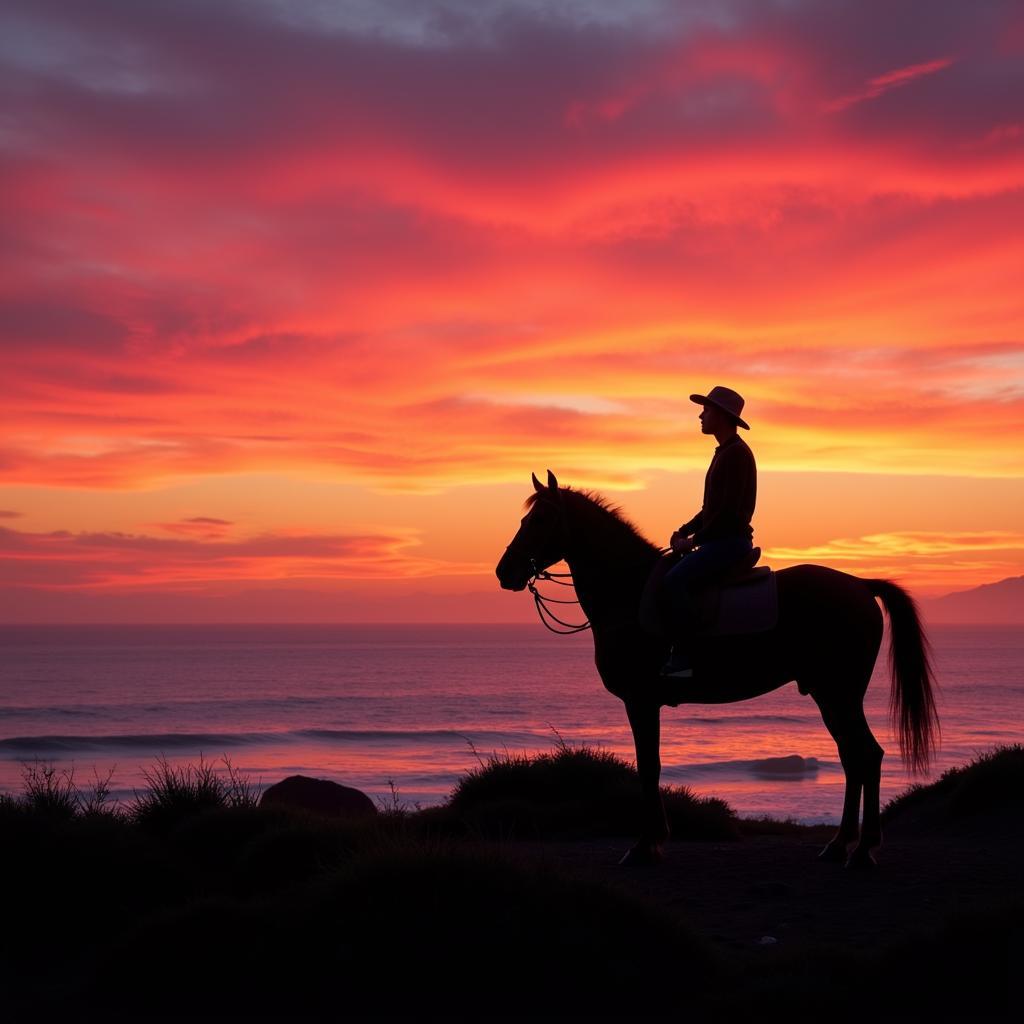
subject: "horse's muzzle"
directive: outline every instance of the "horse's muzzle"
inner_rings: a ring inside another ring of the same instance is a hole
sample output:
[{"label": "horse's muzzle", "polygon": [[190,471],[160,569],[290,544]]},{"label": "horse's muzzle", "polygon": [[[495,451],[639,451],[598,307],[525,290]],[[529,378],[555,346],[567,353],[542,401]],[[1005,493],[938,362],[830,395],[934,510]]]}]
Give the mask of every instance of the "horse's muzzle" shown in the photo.
[{"label": "horse's muzzle", "polygon": [[527,581],[523,580],[522,582],[514,581],[506,578],[504,579],[499,575],[497,576],[502,589],[515,592],[520,592],[526,589]]},{"label": "horse's muzzle", "polygon": [[519,592],[525,589],[530,578],[522,559],[513,555],[511,551],[507,550],[495,568],[495,573],[502,589]]}]

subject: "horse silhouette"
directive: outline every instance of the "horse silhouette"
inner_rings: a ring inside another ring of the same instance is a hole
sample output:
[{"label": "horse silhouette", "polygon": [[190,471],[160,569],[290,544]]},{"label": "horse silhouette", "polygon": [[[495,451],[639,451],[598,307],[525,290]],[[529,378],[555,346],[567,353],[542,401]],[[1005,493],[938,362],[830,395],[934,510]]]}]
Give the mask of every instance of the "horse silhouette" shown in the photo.
[{"label": "horse silhouette", "polygon": [[[750,699],[795,681],[800,692],[812,696],[836,745],[847,783],[839,829],[818,858],[863,868],[875,864],[872,851],[881,845],[879,794],[883,751],[864,717],[863,700],[881,644],[884,623],[875,597],[883,602],[892,626],[890,711],[904,761],[915,773],[926,770],[938,728],[927,642],[912,597],[893,581],[860,578],[818,565],[800,565],[777,571],[779,619],[771,630],[744,635],[696,637],[693,644],[694,679],[677,680],[659,676],[670,642],[643,629],[639,616],[642,594],[661,551],[604,499],[591,492],[561,486],[549,470],[547,487],[533,477],[535,492],[527,499],[527,513],[495,570],[502,588],[523,591],[543,570],[564,559],[569,567],[579,602],[593,629],[596,666],[606,689],[623,701],[634,740],[642,797],[641,836],[621,860],[626,865],[659,861],[669,832],[660,792],[660,714],[662,706],[729,703]],[[863,819],[858,820],[863,795]]]}]

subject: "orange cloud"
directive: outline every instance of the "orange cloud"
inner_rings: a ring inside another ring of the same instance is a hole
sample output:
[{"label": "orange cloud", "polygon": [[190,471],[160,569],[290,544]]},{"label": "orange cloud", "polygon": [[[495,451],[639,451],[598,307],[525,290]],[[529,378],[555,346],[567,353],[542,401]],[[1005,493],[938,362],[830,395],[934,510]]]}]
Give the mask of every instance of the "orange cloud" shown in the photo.
[{"label": "orange cloud", "polygon": [[1019,572],[1024,556],[1024,533],[1009,531],[960,531],[945,533],[921,531],[904,531],[851,538],[842,538],[803,548],[773,547],[765,551],[763,561],[777,568],[808,562],[824,564],[866,578],[910,577],[924,593],[935,593],[971,587],[983,580],[994,581]]},{"label": "orange cloud", "polygon": [[[644,18],[625,17],[619,5],[536,7],[509,14],[503,4],[480,3],[459,29],[429,1],[381,14],[257,4],[204,8],[111,0],[101,16],[67,0],[41,0],[0,24],[0,37],[33,40],[0,52],[8,99],[0,148],[0,347],[4,360],[3,504],[20,507],[22,488],[49,489],[51,509],[61,510],[65,487],[106,492],[110,507],[151,488],[196,488],[176,510],[107,520],[160,531],[166,543],[222,544],[193,551],[142,546],[123,573],[201,573],[199,550],[227,573],[232,551],[247,571],[299,572],[299,554],[245,555],[241,533],[311,515],[305,507],[263,524],[258,505],[209,523],[188,510],[226,508],[205,490],[244,477],[337,482],[395,496],[502,485],[549,464],[580,484],[642,488],[656,472],[703,469],[708,451],[694,431],[686,394],[725,382],[746,394],[761,471],[870,472],[886,477],[1020,478],[1024,462],[1024,310],[1019,287],[1024,209],[1019,16],[997,5],[982,19],[952,0],[938,0],[927,19],[902,19],[881,1],[836,5],[651,5]],[[370,565],[426,573],[432,562],[406,546],[366,556]],[[322,558],[356,571],[355,548]],[[122,563],[127,545],[109,542],[111,566]]]},{"label": "orange cloud", "polygon": [[232,522],[214,517],[202,516],[188,518],[174,522],[157,524],[159,528],[168,532],[189,536],[208,538],[218,538],[225,535],[228,528],[234,525]]},{"label": "orange cloud", "polygon": [[319,535],[304,533],[266,533],[235,540],[197,538],[182,540],[123,533],[21,532],[0,528],[0,556],[5,560],[4,586],[51,589],[146,590],[206,589],[217,584],[295,581],[322,582],[361,580],[403,580],[450,575],[481,574],[490,567],[421,557],[415,551],[419,541],[414,531],[344,535]]},{"label": "orange cloud", "polygon": [[[216,353],[189,358],[182,392],[119,395],[120,414],[110,417],[111,395],[85,377],[80,388],[62,384],[60,399],[12,410],[10,431],[0,451],[8,481],[117,488],[219,473],[288,470],[364,481],[380,487],[423,489],[468,480],[511,480],[531,452],[576,468],[606,467],[628,477],[646,467],[682,468],[704,460],[698,437],[680,438],[688,412],[674,382],[689,378],[694,389],[727,378],[747,396],[765,468],[872,469],[883,472],[956,472],[971,475],[1014,475],[1022,468],[1015,445],[978,445],[995,414],[1007,438],[1024,432],[1024,390],[1020,347],[1009,343],[922,348],[819,349],[702,338],[687,345],[672,343],[659,332],[639,350],[630,352],[622,331],[558,339],[548,349],[530,340],[517,349],[459,348],[403,364],[401,351],[382,344],[376,361],[365,351],[357,364],[365,382],[353,393],[347,348],[299,344],[304,364],[292,365],[286,349],[260,366],[258,345],[251,377],[241,376]],[[465,393],[452,392],[443,366],[447,358],[451,377],[456,365]],[[205,394],[190,381],[197,375],[204,381]]]}]

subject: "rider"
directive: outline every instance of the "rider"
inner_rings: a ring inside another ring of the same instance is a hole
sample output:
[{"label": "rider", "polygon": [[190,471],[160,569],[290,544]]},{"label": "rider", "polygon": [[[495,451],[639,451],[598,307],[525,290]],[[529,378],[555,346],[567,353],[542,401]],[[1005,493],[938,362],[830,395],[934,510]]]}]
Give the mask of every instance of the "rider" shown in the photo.
[{"label": "rider", "polygon": [[756,499],[756,464],[751,450],[737,433],[737,427],[751,429],[740,415],[745,401],[736,391],[717,385],[706,396],[694,394],[689,399],[703,407],[699,417],[702,433],[714,435],[718,444],[706,475],[702,510],[673,533],[670,542],[671,551],[683,557],[665,576],[663,585],[673,624],[674,642],[671,657],[662,670],[662,675],[678,678],[693,677],[693,671],[688,654],[689,624],[695,613],[694,594],[702,586],[742,561],[752,550],[752,520]]}]

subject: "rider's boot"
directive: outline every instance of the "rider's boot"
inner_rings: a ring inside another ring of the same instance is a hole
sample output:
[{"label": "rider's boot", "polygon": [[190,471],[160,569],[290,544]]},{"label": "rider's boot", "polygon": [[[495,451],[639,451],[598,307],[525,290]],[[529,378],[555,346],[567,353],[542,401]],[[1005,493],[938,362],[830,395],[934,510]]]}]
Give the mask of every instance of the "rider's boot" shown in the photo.
[{"label": "rider's boot", "polygon": [[677,632],[669,658],[660,671],[660,675],[667,678],[684,679],[692,678],[694,673],[690,656],[690,649],[689,638],[685,633]]},{"label": "rider's boot", "polygon": [[672,626],[671,632],[673,644],[669,658],[661,670],[661,676],[678,679],[688,679],[693,677],[694,673],[691,660],[692,623],[696,620],[696,604],[691,594],[684,590],[670,595]]}]

